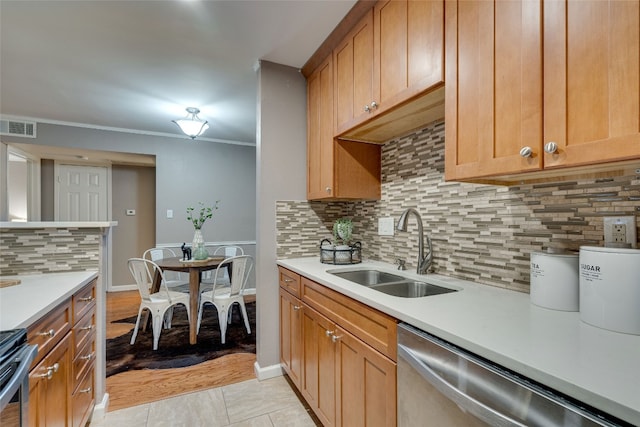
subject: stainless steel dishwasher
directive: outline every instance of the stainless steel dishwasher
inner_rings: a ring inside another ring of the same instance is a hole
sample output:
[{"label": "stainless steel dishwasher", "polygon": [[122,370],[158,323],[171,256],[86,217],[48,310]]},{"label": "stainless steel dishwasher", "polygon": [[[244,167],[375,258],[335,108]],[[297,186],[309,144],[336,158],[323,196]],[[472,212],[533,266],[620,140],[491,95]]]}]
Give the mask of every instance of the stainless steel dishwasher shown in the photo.
[{"label": "stainless steel dishwasher", "polygon": [[539,385],[425,332],[406,324],[400,324],[398,330],[397,394],[398,427],[435,426],[440,427],[507,426],[607,426],[628,425],[555,393]]}]

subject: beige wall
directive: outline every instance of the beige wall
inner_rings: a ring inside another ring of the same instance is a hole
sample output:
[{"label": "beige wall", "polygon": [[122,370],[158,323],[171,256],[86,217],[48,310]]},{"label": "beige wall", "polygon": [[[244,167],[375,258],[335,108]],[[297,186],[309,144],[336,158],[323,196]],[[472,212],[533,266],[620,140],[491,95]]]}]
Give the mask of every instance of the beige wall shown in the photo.
[{"label": "beige wall", "polygon": [[[124,285],[130,285],[134,283],[127,267],[127,259],[134,257],[141,257],[144,251],[149,248],[155,246],[155,180],[156,168],[146,167],[116,165],[112,167],[112,210],[113,220],[118,222],[118,226],[113,229],[113,261],[112,284],[114,288]],[[126,215],[126,211],[131,209],[135,210],[135,215],[131,216]]]}]

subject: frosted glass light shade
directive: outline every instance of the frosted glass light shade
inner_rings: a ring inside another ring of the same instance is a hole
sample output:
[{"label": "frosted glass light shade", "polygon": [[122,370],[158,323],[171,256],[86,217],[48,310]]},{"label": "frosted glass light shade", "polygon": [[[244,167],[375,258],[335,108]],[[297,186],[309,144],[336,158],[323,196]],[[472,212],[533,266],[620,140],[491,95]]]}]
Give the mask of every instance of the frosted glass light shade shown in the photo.
[{"label": "frosted glass light shade", "polygon": [[172,120],[181,130],[184,133],[192,139],[194,139],[199,136],[206,131],[209,127],[207,120],[201,120],[197,115],[200,111],[198,108],[189,107],[186,109],[188,113],[187,118],[178,120]]}]

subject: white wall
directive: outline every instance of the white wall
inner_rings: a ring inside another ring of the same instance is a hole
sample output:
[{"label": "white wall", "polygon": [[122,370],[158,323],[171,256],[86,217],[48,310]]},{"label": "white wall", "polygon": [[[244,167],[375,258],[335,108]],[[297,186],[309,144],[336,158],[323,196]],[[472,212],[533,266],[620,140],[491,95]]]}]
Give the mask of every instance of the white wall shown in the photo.
[{"label": "white wall", "polygon": [[259,377],[265,378],[279,372],[279,313],[278,278],[276,262],[276,237],[275,204],[276,200],[306,200],[306,81],[297,69],[262,61],[259,70],[257,145],[256,162],[257,166],[257,206],[258,214],[256,219],[257,261],[256,265],[257,317],[257,368]]}]

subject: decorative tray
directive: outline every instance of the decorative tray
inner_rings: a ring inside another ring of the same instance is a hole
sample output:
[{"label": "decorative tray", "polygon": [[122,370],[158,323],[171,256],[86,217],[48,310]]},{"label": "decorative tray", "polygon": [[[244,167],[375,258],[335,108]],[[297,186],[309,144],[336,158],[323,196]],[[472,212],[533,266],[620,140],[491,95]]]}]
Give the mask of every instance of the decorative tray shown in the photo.
[{"label": "decorative tray", "polygon": [[344,265],[362,263],[361,248],[361,243],[357,242],[349,246],[346,245],[342,246],[335,246],[327,239],[322,239],[320,246],[320,262],[327,264]]}]

